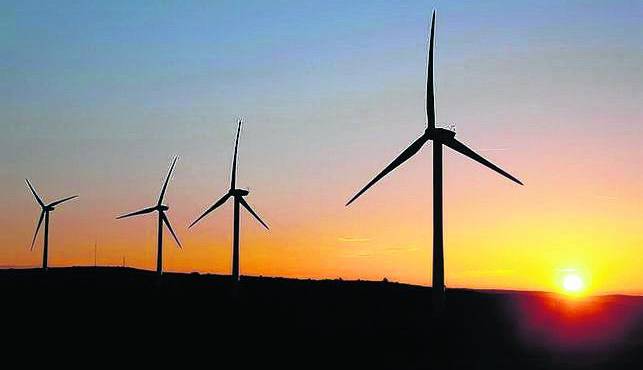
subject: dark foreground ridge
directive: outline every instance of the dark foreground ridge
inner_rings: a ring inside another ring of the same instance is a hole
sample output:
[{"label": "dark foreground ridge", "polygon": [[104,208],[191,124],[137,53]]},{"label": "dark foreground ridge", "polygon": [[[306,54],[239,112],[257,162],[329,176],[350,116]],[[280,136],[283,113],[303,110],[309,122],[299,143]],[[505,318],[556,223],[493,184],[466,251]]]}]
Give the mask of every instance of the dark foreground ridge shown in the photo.
[{"label": "dark foreground ridge", "polygon": [[[423,369],[439,363],[441,368],[466,369],[624,368],[641,369],[643,364],[643,297],[613,296],[572,299],[546,293],[510,292],[490,292],[456,289],[447,290],[447,315],[437,323],[431,319],[431,288],[384,282],[326,280],[320,281],[254,277],[242,277],[236,289],[227,276],[167,273],[159,280],[154,272],[124,268],[53,268],[45,273],[39,270],[0,270],[3,336],[11,339],[6,353],[11,353],[11,344],[35,353],[37,347],[46,346],[50,350],[84,352],[88,348],[99,358],[134,356],[151,360],[180,359],[185,366],[193,360],[212,368],[306,368],[315,367],[365,369]],[[441,353],[431,353],[431,340],[439,340],[443,344]]]}]

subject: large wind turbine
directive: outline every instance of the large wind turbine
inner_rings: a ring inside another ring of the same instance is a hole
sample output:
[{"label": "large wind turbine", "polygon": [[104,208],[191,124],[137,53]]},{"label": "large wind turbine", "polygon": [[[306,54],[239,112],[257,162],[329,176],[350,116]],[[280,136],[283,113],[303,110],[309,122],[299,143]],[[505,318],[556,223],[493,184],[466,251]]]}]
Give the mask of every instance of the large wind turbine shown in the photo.
[{"label": "large wind turbine", "polygon": [[169,230],[177,244],[179,248],[181,248],[181,244],[173,229],[165,212],[170,208],[162,203],[164,198],[168,183],[174,169],[178,157],[175,157],[172,163],[164,183],[157,203],[155,206],[147,208],[121,216],[117,217],[117,219],[127,218],[128,217],[150,213],[155,211],[158,212],[158,236],[157,259],[157,273],[161,276],[163,268],[162,259],[163,255],[162,251],[163,233],[163,224],[165,224]]},{"label": "large wind turbine", "polygon": [[49,221],[49,216],[50,212],[54,210],[56,206],[61,204],[67,201],[78,197],[77,195],[61,199],[53,202],[49,204],[45,204],[37,193],[32,185],[27,178],[25,180],[28,186],[42,210],[39,218],[34,236],[32,240],[31,250],[33,250],[35,243],[35,241],[44,218],[45,225],[44,228],[44,237],[43,260],[42,266],[43,270],[47,270],[48,266],[48,243]]},{"label": "large wind turbine", "polygon": [[442,166],[442,149],[444,145],[484,165],[517,183],[523,185],[521,181],[487,160],[459,141],[455,137],[455,132],[444,128],[436,127],[434,99],[433,72],[433,60],[435,17],[435,11],[433,11],[428,57],[426,105],[427,127],[422,135],[417,139],[349,201],[346,205],[350,204],[377,182],[414,155],[429,141],[434,141],[433,157],[433,277],[432,282],[434,307],[437,313],[444,308],[444,268],[443,245],[443,204],[442,185],[443,181]]},{"label": "large wind turbine", "polygon": [[245,207],[251,215],[255,217],[261,225],[268,229],[267,225],[257,214],[244,199],[245,196],[249,195],[249,191],[245,189],[240,189],[236,188],[236,178],[237,156],[239,137],[242,123],[240,119],[238,124],[231,175],[231,182],[229,191],[209,208],[188,227],[190,228],[193,226],[208,214],[226,202],[230,197],[234,197],[234,210],[233,233],[233,248],[232,271],[232,278],[234,282],[239,281],[239,243],[240,209],[239,205]]}]

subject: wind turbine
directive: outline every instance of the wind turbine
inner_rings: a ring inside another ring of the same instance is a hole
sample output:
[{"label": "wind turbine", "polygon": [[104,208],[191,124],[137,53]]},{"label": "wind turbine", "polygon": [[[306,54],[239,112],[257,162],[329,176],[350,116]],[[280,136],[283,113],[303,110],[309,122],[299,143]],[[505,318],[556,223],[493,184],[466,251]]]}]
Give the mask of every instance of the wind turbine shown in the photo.
[{"label": "wind turbine", "polygon": [[182,248],[181,244],[173,229],[165,212],[169,210],[168,206],[163,204],[163,201],[169,180],[171,176],[178,158],[175,156],[160,193],[157,204],[154,206],[117,217],[119,219],[145,214],[151,213],[155,211],[158,212],[158,235],[157,258],[157,273],[161,276],[163,268],[162,259],[163,255],[162,251],[163,233],[163,224],[165,224],[171,233],[179,248]]},{"label": "wind turbine", "polygon": [[226,202],[230,197],[234,197],[233,243],[232,276],[233,282],[239,282],[239,245],[240,207],[241,204],[251,215],[255,217],[257,221],[267,229],[269,229],[267,225],[257,214],[245,200],[244,197],[249,195],[249,191],[245,189],[240,189],[236,188],[236,177],[237,157],[239,137],[242,123],[239,119],[235,144],[233,161],[231,173],[231,181],[229,191],[209,208],[189,226],[189,229],[211,212]]},{"label": "wind turbine", "polygon": [[49,217],[50,212],[54,210],[56,206],[57,206],[67,201],[78,197],[77,195],[61,199],[53,202],[49,204],[45,204],[37,193],[32,185],[27,178],[25,180],[28,186],[42,210],[40,215],[30,249],[33,250],[35,243],[35,241],[44,218],[45,225],[44,228],[44,238],[43,259],[42,268],[46,271],[48,267],[48,244],[49,222]]},{"label": "wind turbine", "polygon": [[443,245],[443,197],[442,186],[443,182],[442,163],[442,148],[446,146],[484,165],[522,186],[522,182],[481,156],[455,138],[455,132],[444,128],[436,127],[433,78],[433,60],[435,17],[435,10],[432,16],[432,21],[428,56],[426,105],[427,127],[422,135],[417,139],[371,181],[345,204],[348,206],[378,181],[416,154],[428,141],[433,141],[434,145],[433,156],[433,276],[432,280],[434,308],[437,313],[441,312],[444,307],[444,268]]}]

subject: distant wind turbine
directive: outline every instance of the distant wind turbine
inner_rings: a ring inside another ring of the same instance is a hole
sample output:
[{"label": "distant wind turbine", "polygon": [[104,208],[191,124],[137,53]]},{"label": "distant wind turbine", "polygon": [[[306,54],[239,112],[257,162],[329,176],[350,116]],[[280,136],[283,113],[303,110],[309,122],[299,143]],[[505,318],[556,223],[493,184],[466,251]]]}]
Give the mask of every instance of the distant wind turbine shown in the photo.
[{"label": "distant wind turbine", "polygon": [[233,161],[231,175],[231,182],[229,191],[209,208],[189,226],[189,229],[211,212],[226,202],[230,197],[234,197],[234,212],[233,235],[233,249],[232,272],[232,278],[234,282],[239,281],[239,244],[240,208],[240,204],[268,230],[267,225],[257,214],[244,199],[245,196],[249,195],[249,191],[245,189],[240,189],[236,188],[236,178],[237,156],[239,137],[242,124],[241,119],[238,123],[238,127],[235,144]]},{"label": "distant wind turbine", "polygon": [[168,183],[174,169],[178,157],[175,157],[172,163],[164,183],[157,203],[155,206],[147,208],[124,215],[117,217],[119,219],[145,214],[151,213],[155,211],[158,212],[158,235],[157,258],[157,273],[161,276],[163,269],[163,255],[162,251],[163,233],[163,224],[165,224],[171,233],[179,248],[182,248],[179,240],[173,229],[165,212],[169,210],[168,206],[163,204],[164,198]]},{"label": "distant wind turbine", "polygon": [[443,181],[442,166],[442,146],[444,145],[484,165],[517,183],[523,185],[521,181],[487,160],[459,141],[455,139],[455,132],[444,128],[436,127],[433,78],[433,60],[435,17],[435,11],[433,12],[428,55],[426,104],[427,126],[422,136],[417,139],[391,163],[345,204],[348,206],[378,181],[413,156],[430,140],[434,142],[433,161],[433,278],[432,282],[434,307],[437,313],[442,312],[444,305],[444,268],[443,245],[443,204],[442,185]]},{"label": "distant wind turbine", "polygon": [[40,215],[30,249],[33,250],[35,243],[35,241],[44,218],[45,225],[44,228],[44,238],[43,259],[42,268],[46,271],[48,267],[48,245],[49,223],[49,213],[55,209],[55,207],[67,201],[78,197],[77,195],[61,199],[53,202],[49,204],[45,204],[27,178],[25,180],[28,186],[42,210]]}]

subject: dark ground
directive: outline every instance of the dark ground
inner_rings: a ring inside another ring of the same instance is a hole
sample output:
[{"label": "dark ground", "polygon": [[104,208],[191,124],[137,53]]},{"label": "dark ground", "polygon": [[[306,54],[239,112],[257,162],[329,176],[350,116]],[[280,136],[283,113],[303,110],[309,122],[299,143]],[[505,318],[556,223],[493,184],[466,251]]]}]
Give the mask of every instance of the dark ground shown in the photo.
[{"label": "dark ground", "polygon": [[616,369],[643,369],[643,297],[613,296],[573,299],[546,293],[476,291],[457,289],[447,291],[447,315],[437,323],[432,320],[430,288],[393,283],[327,280],[323,281],[244,277],[236,290],[225,276],[168,273],[159,281],[154,273],[134,268],[51,268],[47,273],[37,270],[0,270],[0,316],[4,365],[16,356],[22,362],[67,360],[81,356],[93,365],[107,362],[131,364],[135,361],[148,365],[159,363],[183,367],[280,369],[284,368],[421,369],[434,367],[458,369],[580,369],[593,368]]}]

